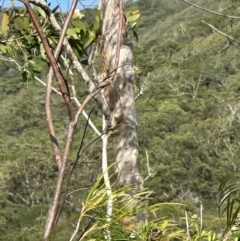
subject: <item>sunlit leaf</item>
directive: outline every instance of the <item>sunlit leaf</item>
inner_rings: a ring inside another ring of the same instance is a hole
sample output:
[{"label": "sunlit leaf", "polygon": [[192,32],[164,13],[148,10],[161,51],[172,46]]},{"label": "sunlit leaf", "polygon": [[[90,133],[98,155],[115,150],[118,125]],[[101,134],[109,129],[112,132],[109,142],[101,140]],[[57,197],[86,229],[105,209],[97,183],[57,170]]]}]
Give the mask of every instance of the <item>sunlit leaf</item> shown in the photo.
[{"label": "sunlit leaf", "polygon": [[2,35],[5,37],[7,36],[9,28],[9,18],[8,14],[4,13],[3,16],[1,27],[2,31]]},{"label": "sunlit leaf", "polygon": [[135,15],[130,15],[127,19],[128,22],[132,22],[137,20],[140,16],[140,14],[133,14]]},{"label": "sunlit leaf", "polygon": [[80,19],[84,17],[86,15],[84,14],[79,10],[81,9],[75,9],[74,14],[73,12],[72,18],[73,20],[78,19]]},{"label": "sunlit leaf", "polygon": [[0,51],[2,54],[6,54],[7,53],[7,49],[5,44],[0,44]]},{"label": "sunlit leaf", "polygon": [[76,39],[78,38],[79,29],[77,28],[69,28],[67,31],[67,35],[68,39],[70,37],[72,37]]}]

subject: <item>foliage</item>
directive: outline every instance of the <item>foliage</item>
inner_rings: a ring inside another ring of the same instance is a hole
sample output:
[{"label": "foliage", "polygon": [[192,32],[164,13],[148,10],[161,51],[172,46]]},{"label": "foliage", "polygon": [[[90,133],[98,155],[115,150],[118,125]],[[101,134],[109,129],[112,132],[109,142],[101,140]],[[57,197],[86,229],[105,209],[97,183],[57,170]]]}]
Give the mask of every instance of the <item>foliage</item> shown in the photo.
[{"label": "foliage", "polygon": [[232,176],[229,175],[224,178],[219,188],[219,209],[220,215],[227,213],[226,214],[226,223],[225,234],[226,236],[229,232],[233,238],[239,237],[238,223],[239,221],[240,202],[239,195],[239,185],[236,178],[235,177],[231,175]]},{"label": "foliage", "polygon": [[[138,42],[134,43],[135,64],[139,71],[135,82],[136,92],[140,91],[143,83],[147,79],[143,93],[136,101],[138,117],[139,151],[144,173],[148,175],[145,165],[146,158],[145,154],[148,149],[150,166],[155,176],[146,180],[146,185],[150,190],[154,190],[148,202],[152,205],[163,202],[180,202],[187,205],[191,213],[197,213],[200,200],[204,205],[204,227],[205,233],[199,232],[199,220],[190,219],[189,224],[193,230],[193,240],[199,239],[203,234],[206,240],[214,240],[213,229],[219,235],[222,231],[222,223],[217,218],[217,210],[216,201],[220,184],[226,174],[239,176],[239,143],[240,139],[239,106],[239,50],[227,40],[202,23],[202,19],[238,39],[239,35],[239,21],[209,14],[195,9],[180,1],[158,0],[140,1],[128,1],[127,7],[131,13],[139,8],[142,21],[137,22]],[[57,173],[52,163],[53,159],[45,123],[43,98],[44,90],[41,85],[33,81],[23,83],[21,79],[30,80],[35,76],[45,78],[46,60],[42,47],[32,29],[24,8],[5,10],[1,18],[1,35],[0,48],[2,60],[0,64],[1,76],[0,88],[1,114],[0,123],[2,127],[1,138],[1,168],[0,175],[3,186],[0,192],[1,197],[0,226],[1,240],[34,240],[38,240],[42,232],[45,217],[54,187],[53,180]],[[95,142],[82,155],[82,160],[77,167],[70,183],[69,192],[80,189],[81,197],[73,193],[69,195],[63,211],[62,224],[68,219],[70,224],[76,223],[82,208],[81,204],[87,197],[87,191],[98,178],[100,167],[100,143]],[[67,34],[70,43],[81,60],[87,64],[88,54],[88,46],[94,41],[99,41],[100,27],[98,10],[87,9],[84,19],[74,20]],[[227,181],[220,188],[221,206],[227,215],[228,229],[233,224],[237,214],[238,204],[238,194],[232,188],[238,187],[237,182]],[[150,234],[153,226],[159,230],[165,229],[165,217],[169,216],[185,229],[187,223],[181,219],[185,211],[178,207],[165,209],[158,213],[158,221],[147,223],[145,227],[139,227],[139,234],[143,240]],[[215,11],[236,15],[236,9],[240,4],[236,1],[210,0],[202,2],[197,0],[193,2]],[[58,118],[54,119],[58,130],[65,130],[59,137],[62,146],[66,137],[63,113],[64,106],[59,97],[55,94],[52,103],[52,109]],[[56,46],[56,33],[51,28],[39,9],[34,9],[44,25],[44,31],[50,39],[52,45]],[[15,56],[21,64],[20,74],[14,64],[6,62],[2,57],[7,55]],[[73,229],[66,228],[56,236],[56,240],[64,240],[72,234]],[[91,117],[99,128],[101,119],[100,111],[96,109]],[[118,229],[119,222],[111,229],[114,235],[129,238],[124,232]],[[86,92],[75,73],[75,84],[81,88],[79,99],[83,97]],[[85,145],[96,138],[93,132],[88,128]],[[69,171],[78,148],[75,142],[69,162]],[[76,140],[80,140],[82,135],[82,126],[78,126]],[[100,230],[90,236],[97,241],[97,236],[104,237]],[[94,25],[87,17],[87,12],[95,16]],[[26,44],[32,43],[31,51],[27,51]],[[59,18],[59,10],[55,9],[54,14]],[[63,62],[59,62],[63,69],[67,72]],[[104,217],[99,219],[99,224],[103,224]],[[77,42],[79,34],[84,38]],[[83,220],[84,225],[92,218]],[[168,227],[172,225],[172,221],[168,221]],[[11,41],[4,42],[9,36]]]},{"label": "foliage", "polygon": [[[0,54],[12,57],[21,56],[22,62],[20,69],[21,74],[24,81],[31,79],[37,73],[42,72],[41,66],[39,63],[39,58],[36,59],[36,56],[41,57],[42,61],[48,62],[44,48],[38,35],[37,34],[33,24],[30,20],[25,8],[13,8],[6,9],[2,15],[2,24],[0,29],[0,33],[6,40],[0,42]],[[93,23],[88,25],[79,18],[72,19],[71,24],[67,32],[67,38],[70,44],[78,58],[81,59],[81,63],[88,65],[88,55],[87,48],[94,42],[99,42],[100,40],[101,29],[100,12],[96,10]],[[43,31],[52,49],[56,47],[58,34],[53,28],[45,12],[39,6],[34,6],[34,11],[40,22],[43,27]],[[61,21],[61,15],[57,6],[50,11],[60,23]],[[60,60],[59,63],[62,69],[66,69],[66,64]]]}]

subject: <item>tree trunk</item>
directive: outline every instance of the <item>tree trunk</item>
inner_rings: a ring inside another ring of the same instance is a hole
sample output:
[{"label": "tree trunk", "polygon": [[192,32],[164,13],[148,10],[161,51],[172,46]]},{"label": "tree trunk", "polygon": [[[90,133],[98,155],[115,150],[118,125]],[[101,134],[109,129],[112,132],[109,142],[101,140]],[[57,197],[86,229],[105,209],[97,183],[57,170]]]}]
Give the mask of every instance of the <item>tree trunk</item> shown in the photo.
[{"label": "tree trunk", "polygon": [[[116,168],[115,171],[118,175],[116,186],[118,188],[126,186],[130,186],[131,188],[130,194],[133,195],[140,190],[143,189],[143,180],[140,169],[140,165],[138,157],[138,143],[136,129],[137,129],[135,105],[134,104],[134,90],[133,86],[134,82],[134,76],[132,50],[132,43],[128,38],[126,26],[126,18],[123,12],[122,5],[122,0],[102,0],[102,5],[101,7],[103,19],[102,38],[103,73],[104,71],[105,76],[112,76],[111,83],[104,90],[106,101],[111,111],[111,115],[108,121],[109,135],[112,139],[114,144]],[[139,217],[134,217],[134,222],[137,222],[141,221],[140,214]]]}]

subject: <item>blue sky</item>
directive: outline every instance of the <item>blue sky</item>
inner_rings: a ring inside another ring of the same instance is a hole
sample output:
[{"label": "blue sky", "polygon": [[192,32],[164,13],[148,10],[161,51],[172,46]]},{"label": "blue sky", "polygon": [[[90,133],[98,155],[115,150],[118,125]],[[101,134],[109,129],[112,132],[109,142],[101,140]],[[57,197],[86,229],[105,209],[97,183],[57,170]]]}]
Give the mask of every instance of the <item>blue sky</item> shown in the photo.
[{"label": "blue sky", "polygon": [[[67,11],[72,2],[72,0],[48,0],[46,1],[51,2],[51,7],[54,7],[58,5],[59,4],[62,10],[63,11]],[[100,0],[79,0],[79,2],[77,8],[81,9],[84,7],[82,6],[89,7],[94,7],[98,5],[99,1]],[[0,5],[1,7],[4,3],[5,8],[6,7],[10,5],[10,0],[0,0]],[[15,5],[20,5],[20,2],[16,0],[14,2]]]},{"label": "blue sky", "polygon": [[[58,4],[60,4],[61,7],[63,11],[67,10],[71,4],[72,2],[72,0],[47,0],[50,1],[53,5],[54,6]],[[98,6],[99,0],[81,0],[78,5],[77,8],[83,8],[83,6],[90,7],[95,7],[97,4]]]}]

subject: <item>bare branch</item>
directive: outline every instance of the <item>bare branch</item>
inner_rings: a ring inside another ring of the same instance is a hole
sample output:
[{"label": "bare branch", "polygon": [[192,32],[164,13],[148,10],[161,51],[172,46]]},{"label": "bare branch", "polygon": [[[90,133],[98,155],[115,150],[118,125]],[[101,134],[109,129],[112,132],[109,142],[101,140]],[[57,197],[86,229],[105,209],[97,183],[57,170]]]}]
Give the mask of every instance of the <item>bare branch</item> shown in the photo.
[{"label": "bare branch", "polygon": [[146,78],[143,83],[138,94],[135,96],[135,100],[142,95],[143,95],[143,93],[145,89],[146,84],[150,75],[150,73],[148,73]]},{"label": "bare branch", "polygon": [[[55,192],[52,206],[49,210],[44,235],[44,239],[47,240],[49,239],[51,232],[54,227],[56,218],[58,213],[58,207],[60,199],[66,166],[67,160],[69,155],[73,137],[74,132],[72,131],[70,135],[67,140],[66,146],[63,157],[61,160],[60,152],[57,141],[54,127],[51,114],[50,106],[51,90],[52,84],[52,80],[53,72],[56,78],[59,88],[67,106],[69,118],[71,122],[74,118],[73,105],[72,106],[70,95],[66,81],[58,68],[57,63],[57,59],[61,50],[63,42],[65,38],[65,34],[70,20],[78,1],[74,0],[71,7],[68,17],[64,24],[56,50],[53,56],[46,38],[34,12],[31,7],[29,0],[22,1],[23,2],[38,33],[45,50],[47,56],[50,62],[52,68],[50,70],[48,76],[47,92],[46,101],[46,112],[48,124],[53,145],[54,152],[59,169],[59,173]],[[72,126],[70,122],[69,128],[72,130]]]},{"label": "bare branch", "polygon": [[148,175],[144,180],[145,182],[148,178],[153,177],[154,177],[155,174],[154,173],[150,167],[149,158],[148,152],[146,149],[146,157],[147,165]]},{"label": "bare branch", "polygon": [[[94,131],[97,135],[101,137],[101,132],[99,131],[98,130],[94,124],[89,117],[85,110],[84,109],[82,113],[86,120],[88,120],[88,123],[90,126]],[[74,85],[71,86],[72,92],[73,97],[70,98],[76,103],[77,107],[80,107],[81,105],[81,104],[78,99],[76,93],[76,89]],[[67,62],[66,58],[64,58],[61,54],[61,57],[64,62],[65,65],[69,70],[71,80],[73,77],[73,73],[68,63]]]},{"label": "bare branch", "polygon": [[207,25],[220,34],[226,37],[230,40],[231,40],[239,44],[240,44],[240,42],[236,40],[236,39],[232,37],[217,29],[217,28],[210,24],[205,22],[206,21],[202,20],[203,23]]},{"label": "bare branch", "polygon": [[[99,132],[99,131],[89,117],[85,110],[84,109],[82,113],[83,115],[86,119],[87,119],[89,124],[94,131],[98,136],[101,136],[101,132]],[[72,99],[74,100],[78,107],[82,106],[81,105],[81,104],[78,100],[76,96],[76,92],[74,84],[71,88],[72,88],[73,95]]]},{"label": "bare branch", "polygon": [[[47,240],[49,239],[51,232],[56,224],[56,219],[58,215],[58,211],[61,194],[67,162],[69,155],[72,142],[73,142],[74,130],[71,135],[72,136],[68,136],[67,141],[62,160],[61,166],[58,177],[56,188],[52,205],[50,209],[49,209],[47,221],[45,226],[44,239]],[[66,19],[62,30],[60,36],[54,55],[55,62],[51,59],[52,55],[46,51],[49,51],[45,45],[45,50],[51,63],[51,67],[48,76],[48,80],[46,102],[46,113],[48,113],[47,117],[51,118],[50,101],[51,95],[51,91],[53,71],[59,83],[58,77],[59,78],[58,74],[60,73],[58,69],[55,70],[56,66],[53,65],[53,61],[57,65],[56,61],[60,53],[63,43],[65,39],[65,35],[69,24],[77,4],[78,0],[73,0],[70,10]],[[73,106],[71,102],[70,94],[66,80],[63,80],[66,85],[64,90],[66,91],[67,95],[65,95],[60,85],[59,87],[62,94],[67,105],[69,116],[70,122],[73,120]],[[52,141],[54,148],[54,152],[57,158],[59,158],[60,151],[58,147],[54,141]],[[52,119],[48,119],[49,123],[50,135],[52,130],[54,135],[54,127]],[[60,79],[60,84],[63,85],[62,79]],[[69,131],[71,128],[71,122],[69,124]],[[41,37],[42,42],[45,40]],[[37,29],[37,27],[39,26],[35,25]],[[42,32],[38,31],[40,35],[40,33]]]},{"label": "bare branch", "polygon": [[225,15],[220,13],[215,12],[199,6],[190,2],[186,0],[181,0],[189,4],[190,5],[194,6],[194,7],[210,13],[213,14],[224,17],[236,19],[240,19],[240,17],[238,16]]}]

